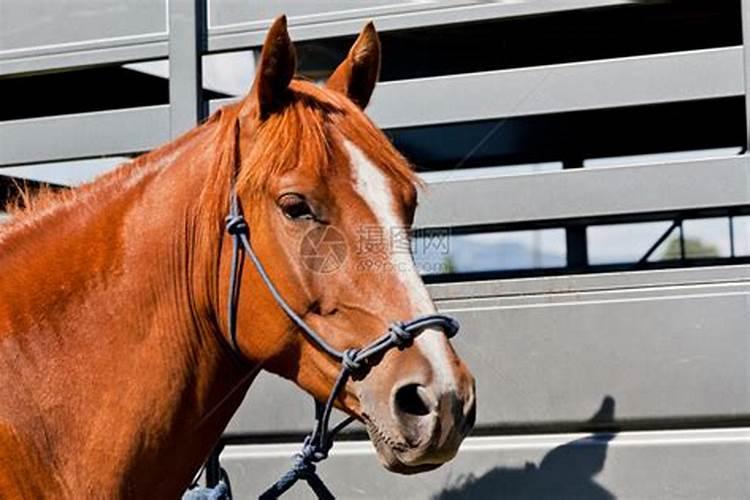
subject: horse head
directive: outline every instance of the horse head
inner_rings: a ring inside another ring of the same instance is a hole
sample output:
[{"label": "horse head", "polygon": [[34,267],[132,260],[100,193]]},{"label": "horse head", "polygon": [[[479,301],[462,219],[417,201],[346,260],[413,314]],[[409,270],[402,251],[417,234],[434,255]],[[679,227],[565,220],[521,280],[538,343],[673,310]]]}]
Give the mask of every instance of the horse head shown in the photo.
[{"label": "horse head", "polygon": [[[246,215],[253,248],[281,294],[302,319],[338,350],[364,346],[381,336],[391,324],[435,312],[435,307],[414,265],[408,237],[417,204],[419,181],[408,163],[363,112],[374,89],[380,69],[380,43],[372,23],[366,26],[342,63],[322,87],[295,77],[296,53],[287,32],[285,17],[276,19],[266,38],[252,88],[242,101],[222,112],[232,119],[234,140],[226,155],[234,155],[235,189]],[[441,330],[422,331],[411,348],[388,350],[366,374],[349,380],[336,401],[337,407],[364,422],[382,463],[391,470],[407,474],[432,469],[451,459],[475,421],[474,379]],[[284,315],[254,269],[244,271],[239,285],[240,297],[237,307],[237,347],[245,358],[292,381],[319,400],[326,399],[340,370],[339,364],[297,331],[295,325]],[[229,276],[230,244],[224,245],[221,256],[223,277]]]}]

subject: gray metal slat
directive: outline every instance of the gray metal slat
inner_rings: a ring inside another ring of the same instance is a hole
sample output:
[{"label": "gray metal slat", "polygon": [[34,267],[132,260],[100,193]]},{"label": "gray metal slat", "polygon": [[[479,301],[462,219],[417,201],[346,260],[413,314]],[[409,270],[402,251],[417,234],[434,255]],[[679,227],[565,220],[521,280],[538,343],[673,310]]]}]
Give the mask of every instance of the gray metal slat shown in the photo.
[{"label": "gray metal slat", "polygon": [[217,28],[222,32],[222,27],[231,26],[230,32],[236,32],[241,25],[247,29],[254,25],[270,24],[272,20],[282,12],[295,24],[301,25],[325,23],[347,19],[368,19],[380,16],[390,16],[404,13],[419,12],[470,5],[474,0],[433,0],[426,2],[419,0],[402,0],[398,2],[391,0],[360,0],[355,10],[349,0],[328,0],[324,3],[313,3],[308,0],[267,0],[251,9],[232,0],[211,0],[209,13],[210,26]]},{"label": "gray metal slat", "polygon": [[[434,471],[412,476],[389,473],[377,462],[371,444],[363,442],[340,442],[333,448],[330,458],[319,466],[319,472],[328,486],[341,498],[362,499],[400,498],[437,500],[511,498],[515,499],[566,498],[583,500],[660,498],[665,499],[737,499],[750,497],[750,427],[732,429],[650,432],[625,432],[614,435],[554,434],[534,436],[468,438],[454,460]],[[291,455],[298,450],[298,445],[248,445],[227,447],[221,457],[221,464],[228,471],[235,495],[251,498],[256,496],[288,469]],[[287,498],[310,498],[310,490],[301,484],[288,491]]]},{"label": "gray metal slat", "polygon": [[57,116],[34,119],[0,122],[0,165],[7,165],[54,161],[67,159],[122,154],[149,150],[169,140],[170,136],[169,105]]},{"label": "gray metal slat", "polygon": [[[384,12],[364,18],[355,12],[349,11],[343,12],[341,16],[329,16],[320,21],[320,16],[298,16],[290,18],[290,33],[293,39],[298,41],[356,34],[371,17],[375,20],[378,30],[383,31],[406,29],[439,25],[471,22],[492,19],[556,13],[564,11],[629,4],[628,0],[546,0],[534,2],[485,2],[451,7],[421,8],[403,12],[403,7],[394,3],[394,13]],[[258,46],[262,45],[270,20],[264,20],[253,22],[240,22],[230,26],[214,27],[210,29],[208,47],[211,52]]]},{"label": "gray metal slat", "polygon": [[415,226],[420,228],[509,223],[664,211],[750,204],[750,156],[740,156],[605,168],[588,168],[557,172],[465,180],[433,182],[420,196],[420,207],[416,215]]},{"label": "gray metal slat", "polygon": [[466,281],[451,283],[438,283],[428,285],[428,289],[434,301],[443,306],[458,301],[485,298],[494,298],[572,293],[584,294],[609,290],[645,290],[662,287],[697,285],[707,285],[750,281],[750,265],[734,265],[732,266],[712,266],[708,267],[619,272],[526,278],[474,281]]},{"label": "gray metal slat", "polygon": [[[367,113],[382,128],[398,128],[562,112],[736,96],[744,94],[743,47],[720,48],[544,66],[385,82],[378,84]],[[235,99],[211,100],[211,112]]]},{"label": "gray metal slat", "polygon": [[168,44],[166,35],[160,35],[149,41],[139,41],[125,45],[114,45],[107,43],[87,44],[78,49],[58,52],[32,51],[25,55],[21,55],[0,59],[0,76],[9,76],[50,70],[89,66],[93,65],[118,63],[166,58],[168,54]]},{"label": "gray metal slat", "polygon": [[516,69],[387,82],[378,85],[367,112],[381,128],[394,128],[594,109],[744,95],[743,50],[740,46],[591,61]]}]

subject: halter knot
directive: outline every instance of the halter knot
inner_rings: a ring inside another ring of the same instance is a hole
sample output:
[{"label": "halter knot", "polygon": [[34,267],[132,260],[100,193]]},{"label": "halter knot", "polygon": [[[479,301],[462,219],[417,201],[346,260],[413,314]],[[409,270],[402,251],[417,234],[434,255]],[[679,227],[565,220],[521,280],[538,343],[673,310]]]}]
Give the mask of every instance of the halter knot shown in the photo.
[{"label": "halter knot", "polygon": [[234,215],[228,215],[225,219],[225,227],[227,232],[231,235],[236,235],[246,233],[248,229],[248,226],[242,214],[236,214]]},{"label": "halter knot", "polygon": [[413,343],[414,337],[413,333],[405,329],[401,323],[394,323],[389,328],[389,339],[392,344],[401,350],[409,346]]},{"label": "halter knot", "polygon": [[342,354],[342,364],[346,370],[350,373],[355,374],[359,374],[367,367],[363,360],[357,360],[360,350],[352,348],[345,350]]},{"label": "halter knot", "polygon": [[301,463],[295,464],[294,469],[298,478],[305,480],[310,477],[314,475],[316,471],[316,467],[315,464],[308,462],[299,462]]},{"label": "halter knot", "polygon": [[449,339],[454,337],[458,332],[460,328],[459,322],[454,318],[450,316],[445,316],[444,319],[445,320],[444,327],[444,333]]},{"label": "halter knot", "polygon": [[312,436],[308,435],[305,439],[302,448],[298,454],[297,453],[298,462],[303,461],[307,463],[319,462],[327,458],[328,454],[327,449],[323,448],[313,441]]},{"label": "halter knot", "polygon": [[328,454],[326,450],[317,445],[310,436],[306,436],[302,449],[296,454],[293,468],[298,478],[302,479],[306,479],[311,476],[315,475],[316,469],[315,463],[319,462],[327,458]]},{"label": "halter knot", "polygon": [[314,462],[306,456],[304,454],[304,450],[298,454],[293,466],[294,471],[296,476],[301,479],[305,479],[315,474],[316,470],[316,466]]}]

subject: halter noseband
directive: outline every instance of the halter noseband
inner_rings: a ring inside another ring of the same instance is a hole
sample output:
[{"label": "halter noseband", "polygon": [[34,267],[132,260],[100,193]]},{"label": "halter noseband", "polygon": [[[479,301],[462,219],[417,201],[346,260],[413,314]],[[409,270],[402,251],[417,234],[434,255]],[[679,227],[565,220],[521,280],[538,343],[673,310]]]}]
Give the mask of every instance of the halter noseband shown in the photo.
[{"label": "halter noseband", "polygon": [[415,338],[426,329],[439,328],[449,339],[459,331],[459,323],[450,316],[439,314],[421,316],[410,321],[393,323],[385,334],[363,348],[350,348],[340,352],[332,346],[303,320],[286,302],[272,281],[253,249],[250,240],[250,229],[244,217],[237,194],[232,190],[229,215],[225,219],[227,232],[231,235],[233,242],[228,301],[228,331],[234,351],[240,353],[237,343],[237,307],[243,263],[245,253],[249,257],[258,273],[278,305],[308,340],[342,366],[325,404],[315,400],[315,424],[312,433],[306,437],[301,451],[295,455],[294,466],[258,498],[265,500],[276,499],[301,479],[307,482],[320,499],[331,499],[335,498],[316,473],[316,463],[326,459],[336,434],[353,421],[354,417],[348,417],[329,431],[329,422],[334,403],[350,376],[365,377],[370,369],[377,364],[372,360],[394,348],[402,350],[411,346]]}]

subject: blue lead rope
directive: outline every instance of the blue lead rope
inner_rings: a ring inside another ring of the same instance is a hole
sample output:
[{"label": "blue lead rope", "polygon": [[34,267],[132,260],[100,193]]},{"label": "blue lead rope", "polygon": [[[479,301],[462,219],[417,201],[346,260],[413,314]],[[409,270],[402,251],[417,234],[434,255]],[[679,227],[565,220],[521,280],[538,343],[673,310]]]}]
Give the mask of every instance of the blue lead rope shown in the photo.
[{"label": "blue lead rope", "polygon": [[307,339],[341,365],[339,374],[325,403],[316,402],[316,420],[314,430],[305,440],[302,450],[295,455],[292,468],[258,498],[262,500],[275,500],[300,480],[304,480],[321,500],[331,500],[335,498],[316,473],[316,464],[327,458],[335,436],[339,431],[355,420],[350,416],[329,431],[329,422],[334,403],[350,377],[363,378],[376,363],[377,359],[393,348],[402,350],[413,345],[414,339],[426,329],[438,328],[450,339],[459,331],[459,323],[450,316],[439,314],[425,315],[410,321],[393,323],[385,334],[364,348],[339,351],[329,344],[292,309],[275,286],[253,249],[250,240],[250,229],[243,215],[237,195],[233,190],[231,195],[230,212],[226,219],[226,231],[231,235],[233,245],[228,300],[228,331],[234,350],[239,353],[237,341],[236,315],[240,289],[239,285],[245,254],[249,257],[259,275],[279,306]]},{"label": "blue lead rope", "polygon": [[182,500],[231,500],[231,496],[227,484],[221,481],[213,488],[200,487],[196,487],[188,491],[182,496]]},{"label": "blue lead rope", "polygon": [[[302,450],[295,455],[293,467],[288,471],[275,483],[259,496],[259,500],[272,500],[278,498],[292,487],[298,480],[305,480],[320,500],[334,500],[334,496],[326,486],[316,472],[316,463],[324,460],[327,456],[327,450],[323,451],[319,450],[312,440],[310,435],[305,440]],[[315,408],[322,408],[318,403]]]}]

